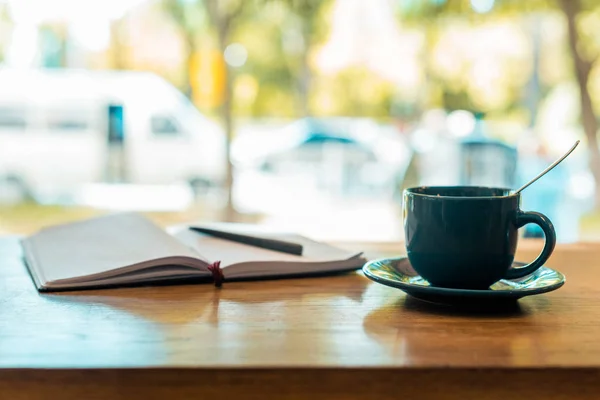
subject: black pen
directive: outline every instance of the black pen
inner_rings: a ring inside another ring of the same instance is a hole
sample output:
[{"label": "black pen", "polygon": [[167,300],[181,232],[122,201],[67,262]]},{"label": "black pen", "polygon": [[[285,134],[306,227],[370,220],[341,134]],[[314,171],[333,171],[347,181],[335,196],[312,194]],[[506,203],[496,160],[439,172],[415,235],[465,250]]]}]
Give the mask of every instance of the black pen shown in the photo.
[{"label": "black pen", "polygon": [[297,255],[302,255],[303,250],[303,246],[296,243],[290,242],[267,238],[258,237],[229,232],[194,226],[190,226],[188,229],[201,233],[220,238],[258,247],[280,252]]}]

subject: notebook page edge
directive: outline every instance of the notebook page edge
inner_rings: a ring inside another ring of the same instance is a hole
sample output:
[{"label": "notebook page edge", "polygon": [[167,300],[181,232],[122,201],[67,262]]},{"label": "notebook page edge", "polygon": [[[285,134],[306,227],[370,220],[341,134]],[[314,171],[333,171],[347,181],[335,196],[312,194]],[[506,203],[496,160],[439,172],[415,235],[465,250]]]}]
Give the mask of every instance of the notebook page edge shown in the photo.
[{"label": "notebook page edge", "polygon": [[[57,283],[64,284],[73,283],[92,282],[104,279],[115,278],[129,274],[138,272],[142,272],[146,269],[159,267],[164,267],[167,272],[170,266],[187,266],[199,272],[198,276],[205,274],[200,274],[207,265],[201,260],[189,257],[179,256],[173,256],[171,257],[167,257],[145,261],[143,262],[112,269],[98,273],[71,278],[48,281],[47,284]],[[135,274],[131,276],[135,279]]]},{"label": "notebook page edge", "polygon": [[22,258],[26,268],[28,271],[30,276],[34,282],[38,290],[42,290],[47,286],[47,281],[44,276],[42,271],[39,267],[39,263],[34,249],[31,242],[28,237],[20,239],[20,241],[22,252]]},{"label": "notebook page edge", "polygon": [[281,277],[290,275],[301,276],[308,276],[320,273],[326,274],[336,272],[358,270],[368,261],[362,257],[353,257],[346,260],[342,260],[310,263],[302,262],[292,263],[294,262],[287,262],[283,263],[274,261],[268,262],[259,262],[255,261],[236,264],[231,266],[225,270],[225,279],[229,278],[270,277]]},{"label": "notebook page edge", "polygon": [[168,284],[175,282],[179,284],[194,283],[197,281],[203,281],[206,279],[210,279],[208,275],[176,275],[172,276],[145,276],[134,281],[119,280],[118,277],[97,281],[77,283],[66,285],[54,284],[50,283],[40,290],[46,292],[54,292],[78,290],[101,289],[105,289],[153,284]]}]

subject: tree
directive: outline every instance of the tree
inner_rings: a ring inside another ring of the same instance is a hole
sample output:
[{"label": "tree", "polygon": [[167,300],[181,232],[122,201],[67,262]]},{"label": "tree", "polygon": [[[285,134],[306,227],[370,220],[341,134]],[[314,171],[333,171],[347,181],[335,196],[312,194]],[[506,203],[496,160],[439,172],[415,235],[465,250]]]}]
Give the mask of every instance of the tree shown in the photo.
[{"label": "tree", "polygon": [[[214,30],[217,46],[221,55],[223,55],[229,42],[230,35],[234,24],[248,3],[240,0],[163,0],[162,4],[164,9],[179,28],[185,44],[185,56],[186,60],[184,73],[186,85],[185,92],[189,98],[194,99],[192,78],[191,73],[193,69],[195,55],[198,49],[198,44],[197,40],[201,29],[208,27]],[[232,198],[233,176],[233,168],[230,157],[231,144],[234,134],[234,130],[232,114],[232,72],[227,63],[223,63],[225,69],[224,73],[225,77],[220,113],[226,137],[226,157],[224,161],[226,165],[225,187],[227,195],[224,220],[235,220],[235,214]],[[203,15],[208,17],[204,22]]]},{"label": "tree", "polygon": [[[498,0],[494,6],[493,12],[511,12],[517,15],[521,15],[525,12],[534,12],[558,10],[564,15],[567,25],[567,42],[573,63],[573,68],[580,95],[579,100],[581,112],[580,118],[587,142],[589,155],[589,168],[594,177],[596,189],[595,200],[596,207],[600,209],[600,152],[598,144],[598,124],[588,86],[590,74],[599,55],[583,55],[581,35],[577,25],[578,17],[583,11],[592,9],[598,5],[592,0],[533,0],[522,2],[511,0]],[[403,17],[412,18],[418,17],[422,20],[426,19],[431,23],[435,23],[436,17],[447,15],[452,13],[466,15],[474,14],[469,4],[461,1],[449,1],[445,2],[404,2],[409,6],[402,10]]]},{"label": "tree", "polygon": [[297,89],[299,97],[299,108],[302,116],[308,116],[311,114],[309,106],[309,97],[311,81],[312,76],[308,58],[310,53],[310,50],[314,43],[316,30],[316,17],[323,3],[321,0],[287,0],[286,3],[289,3],[291,9],[298,18],[299,31],[302,43],[299,54],[299,70],[297,74]]},{"label": "tree", "polygon": [[596,208],[600,208],[600,154],[597,137],[598,129],[598,122],[593,107],[588,86],[590,73],[598,57],[597,53],[592,60],[586,59],[581,53],[581,41],[576,22],[577,16],[582,10],[582,6],[580,0],[559,0],[560,5],[567,21],[569,49],[572,57],[574,70],[580,94],[581,120],[587,141],[588,145],[590,160],[590,168],[593,175],[596,187],[595,203]]},{"label": "tree", "polygon": [[[227,63],[224,63],[225,75],[222,103],[220,110],[226,136],[226,184],[227,197],[225,209],[225,214],[223,219],[227,221],[232,221],[236,220],[236,214],[233,204],[232,192],[233,184],[233,166],[231,160],[231,144],[234,137],[234,122],[232,116],[233,72]],[[211,25],[216,32],[217,44],[221,54],[224,54],[228,45],[233,26],[251,3],[243,0],[205,0],[205,4]]]},{"label": "tree", "polygon": [[112,69],[119,70],[126,69],[127,65],[125,54],[126,50],[124,49],[125,45],[125,17],[110,21],[110,40],[111,42],[110,47],[111,51],[110,64]]},{"label": "tree", "polygon": [[[210,22],[216,33],[218,48],[223,55],[229,43],[232,32],[236,24],[250,11],[256,11],[256,7],[260,2],[252,2],[241,0],[205,0],[205,5]],[[308,114],[308,94],[310,78],[310,71],[308,63],[308,44],[312,43],[313,20],[320,3],[318,0],[292,0],[292,7],[299,15],[301,19],[301,29],[304,45],[301,60],[301,70],[299,82],[299,90],[303,114]],[[226,168],[226,180],[227,196],[225,220],[236,220],[232,197],[233,179],[233,167],[230,157],[231,143],[234,137],[234,123],[232,114],[233,104],[233,69],[225,62],[225,80],[221,110],[221,115],[227,139],[226,144],[227,163]]]},{"label": "tree", "polygon": [[194,87],[191,74],[193,69],[194,57],[198,49],[197,37],[204,24],[201,3],[197,0],[163,0],[162,4],[163,8],[178,28],[184,43],[185,59],[183,73],[185,85],[184,92],[190,99],[194,99]]}]

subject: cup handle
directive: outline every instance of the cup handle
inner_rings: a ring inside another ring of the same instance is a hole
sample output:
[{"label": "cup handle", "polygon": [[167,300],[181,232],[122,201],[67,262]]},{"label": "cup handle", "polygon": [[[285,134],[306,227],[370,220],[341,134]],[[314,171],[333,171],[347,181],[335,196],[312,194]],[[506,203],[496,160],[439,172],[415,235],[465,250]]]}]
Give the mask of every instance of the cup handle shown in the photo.
[{"label": "cup handle", "polygon": [[514,279],[523,277],[532,273],[542,266],[547,261],[554,249],[556,242],[556,235],[554,227],[551,221],[543,214],[535,212],[524,212],[519,210],[517,213],[515,223],[518,229],[527,224],[532,223],[537,224],[543,231],[545,235],[545,241],[544,246],[539,256],[534,261],[527,265],[519,268],[510,268],[505,275],[504,279]]}]

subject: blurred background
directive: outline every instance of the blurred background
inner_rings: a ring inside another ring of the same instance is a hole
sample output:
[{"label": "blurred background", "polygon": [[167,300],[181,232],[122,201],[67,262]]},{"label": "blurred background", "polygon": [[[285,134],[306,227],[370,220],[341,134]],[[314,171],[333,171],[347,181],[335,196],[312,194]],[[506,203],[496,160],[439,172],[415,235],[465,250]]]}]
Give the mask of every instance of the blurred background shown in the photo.
[{"label": "blurred background", "polygon": [[[0,0],[0,234],[28,234],[48,225],[116,211],[140,211],[163,225],[193,220],[253,222],[295,231],[323,240],[402,241],[401,198],[403,188],[419,185],[483,185],[515,188],[531,178],[580,138],[583,144],[565,162],[524,192],[523,209],[545,212],[555,224],[560,242],[600,238],[600,155],[597,137],[600,108],[600,67],[595,62],[600,52],[600,4],[591,0],[247,0]],[[532,225],[523,234],[534,238],[541,233]]]}]

